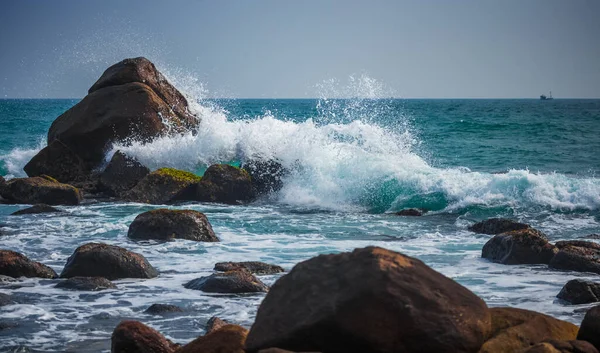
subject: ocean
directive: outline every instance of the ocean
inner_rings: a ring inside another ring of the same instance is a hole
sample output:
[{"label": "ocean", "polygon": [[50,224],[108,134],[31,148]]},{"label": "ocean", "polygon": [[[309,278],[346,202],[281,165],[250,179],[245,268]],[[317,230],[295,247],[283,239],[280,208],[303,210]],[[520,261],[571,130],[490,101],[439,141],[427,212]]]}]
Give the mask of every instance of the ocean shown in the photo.
[{"label": "ocean", "polygon": [[[34,352],[109,352],[111,331],[123,319],[137,319],[155,328],[174,341],[184,343],[202,334],[205,322],[213,315],[250,327],[263,295],[220,295],[185,289],[184,282],[211,273],[216,262],[259,260],[288,268],[317,254],[341,252],[373,244],[416,257],[481,296],[491,306],[510,306],[534,310],[579,324],[588,305],[564,305],[555,296],[570,278],[597,279],[597,275],[552,270],[542,265],[505,266],[481,259],[481,248],[489,238],[466,230],[474,222],[492,217],[505,217],[527,223],[547,234],[551,241],[574,239],[600,231],[600,100],[555,99],[551,101],[466,99],[446,100],[369,98],[370,99],[201,99],[192,106],[203,118],[197,134],[158,139],[147,145],[139,143],[116,146],[107,154],[107,161],[117,148],[135,157],[149,168],[174,167],[201,174],[212,163],[238,164],[244,157],[258,155],[276,159],[291,171],[279,192],[243,206],[202,203],[187,203],[167,207],[199,210],[207,215],[221,243],[206,243],[178,240],[166,243],[134,242],[126,237],[128,227],[138,213],[165,206],[88,200],[78,207],[60,207],[67,212],[55,215],[7,216],[25,205],[0,205],[1,248],[18,251],[61,272],[66,260],[78,246],[91,241],[118,245],[143,254],[162,274],[151,280],[115,280],[118,289],[98,292],[71,292],[53,287],[58,280],[27,279],[21,289],[0,288],[1,293],[12,293],[18,304],[0,307],[0,324],[17,323],[16,327],[0,330],[0,348],[27,346]],[[22,167],[44,144],[51,121],[79,100],[4,100],[0,100],[0,176],[23,177]],[[162,317],[142,313],[155,302],[182,306],[186,312]],[[406,208],[424,208],[430,210],[424,217],[400,217],[393,212]],[[260,277],[271,285],[279,275]]]}]

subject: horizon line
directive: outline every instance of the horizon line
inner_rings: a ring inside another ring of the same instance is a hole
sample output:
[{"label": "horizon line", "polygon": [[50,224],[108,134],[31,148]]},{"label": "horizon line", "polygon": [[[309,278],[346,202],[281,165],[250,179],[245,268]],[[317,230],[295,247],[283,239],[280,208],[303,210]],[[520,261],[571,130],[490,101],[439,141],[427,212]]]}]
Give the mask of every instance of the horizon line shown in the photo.
[{"label": "horizon line", "polygon": [[[234,100],[309,100],[332,99],[342,99],[347,100],[351,99],[380,100],[390,99],[399,100],[540,100],[540,97],[407,97],[380,97],[376,98],[364,97],[330,97],[326,98],[310,97],[237,97],[207,97],[200,100],[213,100],[217,99]],[[81,100],[85,98],[85,97],[2,97],[0,100]],[[600,97],[564,97],[558,98],[554,97],[553,100],[571,100],[575,99],[584,100],[599,100]]]}]

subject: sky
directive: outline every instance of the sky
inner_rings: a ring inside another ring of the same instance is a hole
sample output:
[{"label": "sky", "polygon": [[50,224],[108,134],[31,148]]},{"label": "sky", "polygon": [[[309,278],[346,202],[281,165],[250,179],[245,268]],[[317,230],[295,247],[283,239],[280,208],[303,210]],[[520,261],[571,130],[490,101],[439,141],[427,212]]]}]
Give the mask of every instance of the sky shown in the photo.
[{"label": "sky", "polygon": [[558,98],[600,98],[600,0],[374,0],[370,1],[204,0],[175,1],[55,0],[0,0],[0,98],[80,98],[108,66],[128,57],[145,56],[154,62],[181,89],[191,94],[206,97],[257,98],[303,98],[356,95],[410,98],[533,98],[550,91]]}]

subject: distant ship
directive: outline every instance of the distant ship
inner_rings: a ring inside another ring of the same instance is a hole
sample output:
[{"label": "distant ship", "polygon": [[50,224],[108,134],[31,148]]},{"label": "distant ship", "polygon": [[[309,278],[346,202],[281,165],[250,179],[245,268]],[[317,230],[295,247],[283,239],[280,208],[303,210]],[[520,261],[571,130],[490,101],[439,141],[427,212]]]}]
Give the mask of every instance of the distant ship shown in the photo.
[{"label": "distant ship", "polygon": [[553,99],[551,91],[550,91],[548,96],[547,96],[543,94],[540,96],[540,100],[551,100]]}]

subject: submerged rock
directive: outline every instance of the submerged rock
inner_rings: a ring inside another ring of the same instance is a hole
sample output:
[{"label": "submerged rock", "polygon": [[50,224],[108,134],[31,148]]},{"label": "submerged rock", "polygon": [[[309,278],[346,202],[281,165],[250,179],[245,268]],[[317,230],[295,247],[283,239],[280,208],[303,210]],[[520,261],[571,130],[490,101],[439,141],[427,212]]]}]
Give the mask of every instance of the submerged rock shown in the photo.
[{"label": "submerged rock", "polygon": [[41,263],[33,261],[21,254],[10,250],[0,250],[0,275],[10,276],[14,278],[23,277],[57,278],[56,272],[51,268]]},{"label": "submerged rock", "polygon": [[256,194],[261,195],[279,191],[283,186],[283,178],[289,173],[278,160],[269,159],[271,160],[252,159],[242,165],[241,168],[245,170],[250,175],[252,185]]},{"label": "submerged rock", "polygon": [[600,306],[595,306],[587,311],[581,324],[577,335],[577,339],[587,341],[591,343],[596,349],[600,349]]},{"label": "submerged rock", "polygon": [[575,305],[591,303],[600,301],[600,283],[593,282],[579,279],[574,279],[566,283],[557,296],[558,298]]},{"label": "submerged rock", "polygon": [[474,232],[484,234],[495,235],[507,232],[532,228],[529,225],[521,223],[508,219],[502,218],[491,218],[472,225],[467,229]]},{"label": "submerged rock", "polygon": [[224,326],[230,324],[230,323],[215,316],[213,316],[208,320],[206,324],[205,329],[206,334],[208,334],[219,329]]},{"label": "submerged rock", "polygon": [[82,195],[79,189],[67,184],[60,183],[56,180],[47,176],[38,176],[40,177],[22,178],[16,178],[8,181],[2,191],[2,197],[12,202],[22,204],[37,204],[60,205],[78,205],[82,199]]},{"label": "submerged rock", "polygon": [[484,246],[482,250],[482,258],[486,258],[493,262],[510,265],[523,264],[548,264],[557,252],[557,249],[547,241],[546,237],[540,232],[534,229],[529,228],[527,229],[517,230],[497,235],[490,239]]},{"label": "submerged rock", "polygon": [[184,310],[179,307],[175,305],[163,304],[153,304],[143,312],[153,315],[162,315],[172,313],[183,312]]},{"label": "submerged rock", "polygon": [[202,179],[200,177],[188,172],[170,168],[161,168],[147,175],[132,189],[124,194],[124,198],[130,201],[154,204],[165,204],[176,200],[187,199],[189,194],[192,194],[196,184]]},{"label": "submerged rock", "polygon": [[244,293],[267,292],[269,288],[263,282],[258,279],[247,270],[235,270],[226,272],[213,274],[209,276],[195,279],[185,284],[184,287],[189,289],[198,290],[210,293]]},{"label": "submerged rock", "polygon": [[52,213],[62,213],[63,211],[54,207],[44,204],[36,204],[34,206],[17,211],[11,214],[12,215],[22,215],[31,214]]},{"label": "submerged rock", "polygon": [[195,200],[206,202],[215,202],[229,204],[235,204],[247,202],[253,199],[255,195],[249,174],[245,170],[225,164],[217,164],[209,167],[204,174],[201,181],[197,184],[196,189]]},{"label": "submerged rock", "polygon": [[114,330],[111,337],[111,353],[173,353],[178,346],[166,338],[160,333],[152,328],[138,321],[122,321]]},{"label": "submerged rock", "polygon": [[585,272],[590,272],[600,274],[600,244],[592,242],[576,240],[574,241],[560,241],[555,244],[559,251],[552,259],[548,265],[552,268],[566,270]]},{"label": "submerged rock", "polygon": [[216,271],[231,271],[236,270],[245,269],[255,274],[263,275],[279,273],[284,272],[284,269],[280,266],[268,264],[263,262],[251,261],[246,262],[223,262],[215,264],[214,269]]},{"label": "submerged rock", "polygon": [[420,261],[398,253],[377,247],[368,247],[351,252],[332,255],[321,255],[300,263],[274,284],[259,308],[257,315],[246,342],[247,352],[276,347],[293,351],[352,352],[476,352],[488,336],[491,326],[490,315],[486,305],[481,299],[464,287],[430,268]]},{"label": "submerged rock", "polygon": [[100,186],[111,195],[115,196],[119,196],[136,186],[144,177],[150,173],[149,169],[140,163],[134,158],[126,155],[120,151],[116,151],[109,163],[102,173],[100,175]]},{"label": "submerged rock", "polygon": [[131,224],[128,233],[129,238],[138,240],[153,239],[165,241],[175,239],[184,239],[196,241],[213,242],[218,242],[219,240],[214,233],[210,223],[204,214],[193,210],[181,210],[157,209],[139,214]]},{"label": "submerged rock", "polygon": [[23,169],[29,177],[45,175],[51,176],[61,182],[66,183],[85,179],[89,173],[82,159],[72,150],[58,139],[51,142],[36,155],[25,165]]},{"label": "submerged rock", "polygon": [[244,346],[248,330],[240,326],[229,324],[198,338],[183,346],[176,353],[245,353]]},{"label": "submerged rock", "polygon": [[55,287],[64,289],[86,291],[98,291],[108,289],[113,289],[117,288],[114,284],[107,279],[102,277],[83,277],[78,276],[69,278],[58,283]]},{"label": "submerged rock", "polygon": [[578,340],[563,341],[555,340],[549,340],[543,343],[539,343],[524,351],[524,353],[598,353],[598,350],[590,343],[586,341]]},{"label": "submerged rock", "polygon": [[0,307],[7,305],[13,304],[13,301],[11,296],[7,294],[1,293],[0,294]]},{"label": "submerged rock", "polygon": [[88,243],[77,248],[73,254],[69,257],[60,277],[67,278],[80,276],[87,277],[103,277],[107,279],[112,280],[123,278],[152,278],[158,276],[158,272],[148,262],[144,256],[127,250],[117,246],[100,243]]},{"label": "submerged rock", "polygon": [[423,210],[411,208],[409,209],[404,209],[395,213],[396,215],[403,216],[421,216],[425,213]]}]

